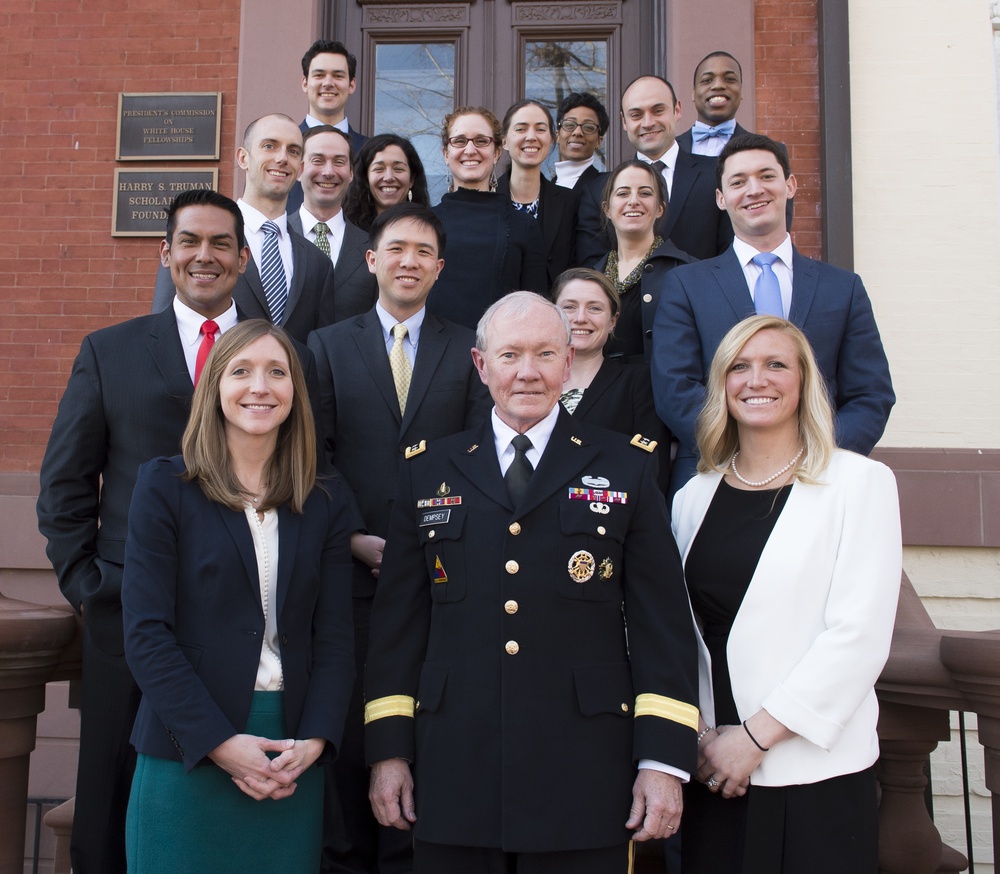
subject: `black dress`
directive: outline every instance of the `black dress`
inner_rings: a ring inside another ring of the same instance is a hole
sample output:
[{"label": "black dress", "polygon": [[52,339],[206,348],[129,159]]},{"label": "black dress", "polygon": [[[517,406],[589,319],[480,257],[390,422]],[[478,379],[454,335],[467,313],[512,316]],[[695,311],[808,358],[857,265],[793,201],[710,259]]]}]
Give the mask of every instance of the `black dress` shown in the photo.
[{"label": "black dress", "polygon": [[[726,799],[695,780],[686,785],[682,826],[682,871],[687,874],[874,874],[877,851],[877,817],[873,769],[814,783],[784,787],[751,786],[745,796]],[[685,561],[685,575],[694,611],[701,622],[703,639],[710,653],[716,722],[720,725],[737,725],[754,714],[737,712],[726,655],[729,635],[764,548],[791,492],[791,484],[776,490],[743,490],[732,487],[722,479]]]},{"label": "black dress", "polygon": [[514,209],[508,198],[495,193],[464,189],[445,194],[434,210],[444,226],[446,234],[445,265],[427,300],[428,311],[474,330],[483,312],[494,302],[512,290],[530,290],[546,296],[548,286],[542,237],[536,221]]}]

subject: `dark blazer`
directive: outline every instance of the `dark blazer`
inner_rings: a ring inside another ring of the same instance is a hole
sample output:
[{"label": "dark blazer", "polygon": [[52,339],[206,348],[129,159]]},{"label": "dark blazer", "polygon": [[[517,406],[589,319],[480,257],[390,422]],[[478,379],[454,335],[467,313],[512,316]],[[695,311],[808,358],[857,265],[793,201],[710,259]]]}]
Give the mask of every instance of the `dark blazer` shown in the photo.
[{"label": "dark blazer", "polygon": [[[694,631],[676,548],[670,535],[664,500],[653,480],[654,458],[623,436],[578,422],[561,410],[548,445],[518,506],[512,506],[497,461],[492,423],[440,441],[404,463],[374,609],[366,680],[367,704],[366,747],[370,763],[399,755],[414,762],[418,817],[414,835],[424,841],[527,852],[578,850],[627,843],[625,826],[638,759],[649,758],[686,770],[694,770],[696,728]],[[622,502],[600,504],[593,494],[573,498],[573,489],[594,487],[628,493]],[[567,567],[591,564],[574,579]],[[452,503],[426,506],[438,498]]]},{"label": "dark blazer", "polygon": [[[179,457],[154,459],[141,467],[131,507],[122,598],[128,663],[143,694],[131,738],[137,752],[182,762],[189,771],[226,739],[246,730],[265,629],[255,548],[246,515],[207,499],[198,483],[183,481],[184,461]],[[353,633],[349,592],[350,557],[347,488],[339,481],[329,481],[311,491],[301,515],[284,506],[278,509],[279,557],[275,608],[284,686],[285,723],[290,738],[326,738],[334,755],[341,737],[354,676]]]},{"label": "dark blazer", "polygon": [[[575,190],[563,188],[542,176],[539,203],[539,214],[538,221],[542,236],[547,269],[548,282],[550,289],[558,275],[568,268],[575,265],[574,259],[578,200]],[[510,170],[498,180],[497,193],[510,199]]]},{"label": "dark blazer", "polygon": [[[304,196],[300,182],[297,180],[289,193],[286,209],[287,214],[292,215],[296,213],[304,201]],[[360,133],[348,124],[348,135],[351,141],[353,157],[356,157],[360,149],[369,138]],[[304,136],[309,126],[304,118],[298,127]]]},{"label": "dark blazer", "polygon": [[[369,270],[366,258],[368,247],[368,234],[345,218],[345,232],[338,258],[334,265],[334,295],[324,295],[321,303],[320,324],[327,325],[367,312],[376,302],[378,295],[377,279]],[[288,215],[288,226],[305,237],[299,212]]]},{"label": "dark blazer", "polygon": [[[690,128],[676,137],[677,141],[681,149],[686,152],[691,153],[693,145],[693,128]],[[789,198],[786,203],[786,228],[791,231],[794,208],[794,198]],[[738,136],[743,134],[752,133],[745,129],[737,122],[732,136]],[[785,155],[786,159],[788,156],[787,146],[781,142],[775,141],[777,145]]]},{"label": "dark blazer", "polygon": [[[859,275],[807,258],[795,251],[793,259],[793,290],[789,317],[807,336],[826,380],[836,413],[837,445],[867,456],[882,435],[895,399],[888,364],[868,296]],[[655,315],[652,363],[653,388],[657,411],[680,442],[671,489],[675,491],[694,473],[697,457],[695,423],[705,398],[704,384],[715,352],[725,333],[739,321],[756,313],[747,282],[733,249],[717,258],[676,269],[668,277]]]},{"label": "dark blazer", "polygon": [[[716,204],[715,159],[682,151],[678,153],[668,208],[665,215],[657,224],[657,233],[696,259],[711,258],[725,251],[733,239],[732,227],[727,213]],[[601,206],[603,189],[609,174],[605,173],[585,184],[580,182],[575,189],[580,191],[577,233],[577,263],[586,266],[594,265],[612,246],[611,236],[604,231],[604,214]]]},{"label": "dark blazer", "polygon": [[[638,287],[629,292],[641,294],[641,310],[644,359],[648,362],[652,351],[653,325],[658,303],[668,275],[673,269],[681,265],[694,263],[695,259],[679,249],[670,240],[666,240],[653,251],[643,267],[643,274]],[[594,268],[603,273],[610,253],[606,253]]]},{"label": "dark blazer", "polygon": [[[38,506],[39,530],[47,539],[46,553],[56,572],[62,592],[72,606],[84,605],[86,626],[98,647],[117,656],[124,653],[120,594],[128,511],[139,466],[154,457],[179,453],[181,436],[188,420],[193,387],[171,309],[93,332],[83,340],[55,419],[41,467]],[[313,398],[317,392],[313,356],[305,346],[297,348]]]},{"label": "dark blazer", "polygon": [[[282,325],[298,342],[305,343],[310,331],[325,324],[321,312],[328,312],[330,308],[324,302],[335,295],[333,264],[315,246],[293,229],[288,228],[293,254],[292,280]],[[239,276],[232,296],[246,318],[260,318],[271,320],[258,268],[251,255],[244,273]],[[176,292],[168,269],[160,265],[157,275],[152,307],[154,313],[168,309]]]},{"label": "dark blazer", "polygon": [[631,439],[638,434],[657,443],[655,454],[658,460],[657,483],[665,494],[669,482],[671,434],[655,411],[649,367],[638,361],[627,361],[621,356],[605,357],[601,367],[584,393],[572,416],[574,421],[579,421],[624,434]]},{"label": "dark blazer", "polygon": [[[420,332],[405,414],[401,416],[379,317],[373,309],[363,315],[318,330],[309,337],[309,344],[318,366],[321,403],[321,428],[329,461],[346,472],[345,477],[353,489],[368,532],[384,538],[388,535],[389,519],[398,480],[398,468],[408,447],[462,431],[485,418],[493,405],[472,361],[470,350],[475,342],[474,332],[427,313]],[[367,566],[355,560],[354,593],[357,598],[374,594],[376,582]]]}]

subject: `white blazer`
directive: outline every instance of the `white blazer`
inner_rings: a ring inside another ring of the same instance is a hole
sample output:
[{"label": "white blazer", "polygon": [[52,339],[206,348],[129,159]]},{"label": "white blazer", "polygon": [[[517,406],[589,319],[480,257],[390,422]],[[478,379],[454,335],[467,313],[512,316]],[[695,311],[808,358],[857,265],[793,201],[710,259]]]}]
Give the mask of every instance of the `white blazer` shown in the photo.
[{"label": "white blazer", "polygon": [[[796,482],[760,558],[728,640],[727,653],[736,709],[743,720],[763,708],[798,736],[774,745],[751,776],[752,784],[778,786],[811,783],[868,768],[878,757],[877,721],[878,707],[873,687],[888,656],[901,577],[902,551],[897,489],[892,472],[882,464],[851,452],[836,450],[819,486]],[[719,472],[697,475],[674,497],[672,526],[684,563],[722,477]],[[700,710],[708,725],[715,725],[710,658],[699,635]]]}]

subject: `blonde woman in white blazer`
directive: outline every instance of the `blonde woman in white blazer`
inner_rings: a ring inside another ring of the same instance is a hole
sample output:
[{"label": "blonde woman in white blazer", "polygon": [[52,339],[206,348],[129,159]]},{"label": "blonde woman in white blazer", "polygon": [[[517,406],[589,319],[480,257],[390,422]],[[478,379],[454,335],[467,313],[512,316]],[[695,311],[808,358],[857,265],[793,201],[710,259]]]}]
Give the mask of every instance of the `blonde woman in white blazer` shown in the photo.
[{"label": "blonde woman in white blazer", "polygon": [[701,634],[699,766],[685,799],[683,851],[685,874],[841,874],[877,871],[877,813],[873,764],[878,757],[876,680],[888,655],[901,571],[901,537],[895,479],[886,466],[835,447],[832,416],[824,382],[805,336],[792,324],[774,316],[755,316],[736,325],[721,342],[710,371],[705,408],[699,421],[700,473],[675,496],[672,520]]}]

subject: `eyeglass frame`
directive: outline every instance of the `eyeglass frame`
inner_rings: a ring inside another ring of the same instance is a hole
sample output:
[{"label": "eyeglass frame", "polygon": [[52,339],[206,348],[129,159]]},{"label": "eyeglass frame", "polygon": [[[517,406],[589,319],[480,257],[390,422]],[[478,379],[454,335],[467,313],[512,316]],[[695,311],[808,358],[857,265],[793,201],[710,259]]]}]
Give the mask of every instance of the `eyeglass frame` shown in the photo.
[{"label": "eyeglass frame", "polygon": [[[558,128],[568,133],[573,133],[578,127],[582,129],[584,134],[590,136],[600,133],[600,126],[593,122],[577,122],[572,119],[565,118],[558,124]],[[588,131],[588,127],[593,129]]]},{"label": "eyeglass frame", "polygon": [[[496,140],[493,136],[478,135],[472,138],[461,135],[447,138],[448,145],[457,149],[465,149],[471,141],[476,149],[484,149],[492,145],[496,145]],[[462,141],[461,143],[456,141]]]}]

